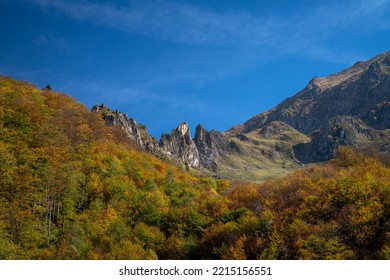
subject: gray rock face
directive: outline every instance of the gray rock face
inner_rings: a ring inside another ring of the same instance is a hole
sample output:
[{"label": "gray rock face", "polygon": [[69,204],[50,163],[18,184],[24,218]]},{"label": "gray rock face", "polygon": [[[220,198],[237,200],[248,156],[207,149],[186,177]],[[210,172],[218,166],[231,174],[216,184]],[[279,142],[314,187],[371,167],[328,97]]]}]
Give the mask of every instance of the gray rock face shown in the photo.
[{"label": "gray rock face", "polygon": [[375,107],[368,111],[366,113],[363,117],[363,120],[370,126],[376,129],[382,130],[385,129],[390,129],[390,101],[386,101],[376,105]]},{"label": "gray rock face", "polygon": [[321,162],[329,160],[334,157],[336,151],[339,146],[343,146],[358,147],[359,143],[366,142],[371,139],[371,129],[361,120],[355,117],[347,116],[337,116],[326,123],[322,129],[318,130],[310,135],[312,140],[308,143],[300,144],[294,146],[294,151],[297,158],[299,160],[303,163],[317,162]]},{"label": "gray rock face", "polygon": [[144,125],[138,124],[134,118],[128,118],[128,116],[117,111],[112,110],[103,104],[99,106],[95,105],[92,109],[93,112],[100,113],[108,126],[118,126],[122,128],[126,133],[129,138],[133,140],[142,148],[147,151],[157,155],[160,153],[160,148],[157,140],[148,133],[146,128]]},{"label": "gray rock face", "polygon": [[163,134],[161,138],[159,143],[162,150],[173,157],[180,158],[182,162],[189,166],[193,168],[198,168],[200,165],[200,158],[199,153],[194,141],[191,138],[190,130],[187,123],[181,123],[177,128],[172,130],[171,134]]},{"label": "gray rock face", "polygon": [[386,144],[385,144],[381,146],[381,152],[388,153],[390,153],[390,143]]},{"label": "gray rock face", "polygon": [[95,105],[92,109],[92,111],[100,114],[108,126],[116,126],[121,127],[129,138],[133,140],[143,149],[161,158],[170,158],[186,165],[192,168],[197,168],[204,167],[211,170],[216,170],[216,164],[215,159],[220,155],[230,154],[230,146],[228,141],[224,138],[220,132],[214,130],[209,132],[199,125],[196,131],[195,141],[191,139],[190,129],[187,123],[182,123],[169,134],[162,134],[160,141],[158,141],[148,133],[145,126],[137,123],[134,118],[128,118],[128,116],[117,111],[114,111],[103,104],[101,105]]},{"label": "gray rock face", "polygon": [[200,156],[200,162],[202,166],[216,172],[217,167],[216,158],[221,155],[227,155],[231,153],[231,150],[229,142],[220,132],[213,130],[209,132],[200,125],[197,125],[194,140]]}]

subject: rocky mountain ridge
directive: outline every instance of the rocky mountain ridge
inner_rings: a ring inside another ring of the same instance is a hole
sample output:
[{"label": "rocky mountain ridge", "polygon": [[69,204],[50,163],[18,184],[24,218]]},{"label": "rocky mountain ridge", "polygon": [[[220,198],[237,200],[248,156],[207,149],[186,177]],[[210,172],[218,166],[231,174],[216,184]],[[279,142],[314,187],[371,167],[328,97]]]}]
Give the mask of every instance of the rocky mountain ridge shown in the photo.
[{"label": "rocky mountain ridge", "polygon": [[242,125],[234,127],[227,132],[229,136],[241,133],[248,133],[264,127],[275,121],[279,121],[289,125],[297,131],[306,135],[310,138],[310,142],[297,144],[293,148],[294,154],[301,163],[321,162],[331,159],[340,145],[364,148],[369,146],[377,150],[390,142],[389,136],[390,122],[390,52],[386,52],[364,62],[359,62],[342,72],[322,78],[314,77],[303,90],[292,97],[287,99],[272,109],[253,117]]},{"label": "rocky mountain ridge", "polygon": [[192,139],[190,129],[187,123],[182,123],[176,128],[172,130],[170,134],[164,133],[159,141],[148,133],[145,125],[138,124],[134,118],[130,118],[126,115],[116,110],[114,111],[103,104],[101,105],[95,105],[92,109],[92,111],[100,114],[108,126],[118,126],[122,128],[128,137],[134,141],[143,149],[161,158],[166,157],[175,160],[179,163],[183,163],[187,167],[198,169],[202,167],[216,171],[216,166],[215,159],[220,155],[227,155],[230,151],[229,142],[224,138],[220,132],[213,130],[209,132],[200,125],[197,126],[194,139]]},{"label": "rocky mountain ridge", "polygon": [[190,129],[186,123],[182,123],[169,134],[163,134],[159,142],[148,134],[145,126],[140,125],[125,115],[101,106],[95,106],[93,110],[100,112],[108,125],[118,125],[144,149],[157,155],[161,153],[182,163],[191,168],[202,169],[221,177],[257,180],[283,175],[305,164],[326,161],[332,158],[339,146],[350,146],[364,149],[368,148],[387,153],[390,146],[390,52],[386,52],[364,62],[359,62],[339,73],[322,78],[314,77],[304,89],[292,97],[288,98],[272,109],[253,117],[243,124],[234,127],[222,133],[215,130],[207,131],[201,125],[197,125],[194,139],[191,138]]},{"label": "rocky mountain ridge", "polygon": [[127,114],[123,114],[117,110],[114,111],[108,107],[105,104],[93,106],[91,111],[96,113],[100,113],[105,122],[109,126],[117,126],[122,128],[129,138],[133,140],[142,148],[151,153],[156,154],[160,150],[158,142],[155,138],[148,133],[145,125],[138,124],[134,118],[129,118]]},{"label": "rocky mountain ridge", "polygon": [[303,90],[292,97],[288,98],[272,109],[268,111],[255,116],[244,123],[241,127],[242,131],[248,132],[265,125],[276,120],[282,121],[290,125],[302,133],[309,134],[313,132],[325,122],[338,115],[349,115],[361,118],[365,114],[379,104],[383,102],[389,101],[390,71],[390,52],[386,52],[371,59],[365,62],[359,62],[347,69],[337,74],[334,74],[324,78],[314,77]]}]

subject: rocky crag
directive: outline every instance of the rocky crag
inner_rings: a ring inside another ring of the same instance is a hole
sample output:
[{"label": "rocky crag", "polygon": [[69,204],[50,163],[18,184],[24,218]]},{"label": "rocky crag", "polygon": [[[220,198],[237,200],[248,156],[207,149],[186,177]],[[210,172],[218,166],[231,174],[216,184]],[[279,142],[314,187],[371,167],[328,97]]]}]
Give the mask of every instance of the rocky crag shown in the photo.
[{"label": "rocky crag", "polygon": [[149,135],[144,126],[137,124],[135,120],[102,106],[95,106],[93,110],[100,112],[108,125],[120,125],[130,137],[146,150],[155,154],[162,153],[192,168],[203,169],[221,177],[254,180],[263,180],[269,177],[281,176],[305,164],[326,161],[334,156],[339,146],[348,146],[365,149],[373,149],[385,153],[390,152],[390,52],[386,52],[367,61],[358,63],[339,73],[322,78],[314,77],[304,89],[292,97],[287,99],[272,109],[253,117],[243,124],[234,127],[223,133],[213,130],[207,131],[201,125],[197,126],[194,139],[191,139],[190,129],[186,123],[181,124],[169,134],[163,134],[159,142]]},{"label": "rocky crag", "polygon": [[130,139],[134,141],[143,149],[161,158],[169,158],[183,164],[187,167],[198,169],[204,167],[211,170],[216,170],[216,166],[215,159],[220,155],[227,155],[230,151],[229,142],[224,138],[220,132],[214,131],[207,132],[200,124],[196,130],[195,138],[192,140],[190,129],[187,123],[182,123],[169,134],[164,133],[159,141],[148,133],[145,125],[138,124],[134,118],[130,118],[126,115],[116,110],[114,111],[103,104],[101,105],[95,105],[91,111],[101,114],[107,125],[112,126],[118,126],[122,128]]},{"label": "rocky crag", "polygon": [[226,156],[231,154],[231,149],[230,142],[220,132],[215,130],[208,131],[201,125],[197,125],[194,140],[196,146],[199,152],[200,158],[200,164],[204,167],[214,172],[218,171],[217,158],[220,156]]},{"label": "rocky crag", "polygon": [[191,137],[190,130],[187,123],[181,123],[177,128],[172,130],[170,134],[162,134],[161,138],[159,142],[161,149],[167,154],[176,158],[179,158],[187,166],[194,168],[199,168],[200,164],[200,157],[199,152],[194,142]]},{"label": "rocky crag", "polygon": [[117,110],[114,111],[105,105],[103,104],[93,106],[92,111],[100,114],[108,126],[118,126],[122,128],[125,132],[129,138],[136,142],[139,146],[145,150],[154,154],[158,154],[160,149],[158,142],[155,138],[148,133],[145,125],[138,124],[134,118],[130,118],[125,114],[122,113]]}]

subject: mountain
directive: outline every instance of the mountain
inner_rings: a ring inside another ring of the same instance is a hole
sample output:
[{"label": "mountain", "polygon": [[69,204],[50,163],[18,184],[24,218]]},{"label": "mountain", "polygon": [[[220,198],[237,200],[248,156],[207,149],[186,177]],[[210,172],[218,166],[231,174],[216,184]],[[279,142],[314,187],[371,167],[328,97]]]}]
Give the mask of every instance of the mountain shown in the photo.
[{"label": "mountain", "polygon": [[205,174],[226,178],[237,178],[247,180],[256,180],[267,177],[279,177],[301,166],[299,161],[294,157],[293,146],[302,143],[309,142],[309,138],[282,122],[274,122],[261,129],[257,132],[232,134],[224,133],[215,130],[207,131],[200,123],[196,128],[194,140],[191,136],[190,129],[187,123],[182,123],[168,134],[163,132],[159,141],[148,133],[145,125],[139,124],[134,119],[116,110],[112,110],[103,104],[93,106],[92,112],[100,115],[107,125],[121,128],[127,137],[133,141],[138,147],[166,161],[173,161],[177,165],[187,169],[195,169]]},{"label": "mountain", "polygon": [[303,163],[319,162],[331,159],[339,146],[349,146],[363,148],[373,148],[377,150],[389,144],[390,140],[390,101],[390,52],[386,52],[365,62],[359,62],[342,72],[323,78],[313,78],[303,90],[294,96],[287,99],[274,108],[261,114],[254,116],[242,125],[233,128],[226,134],[230,137],[240,134],[249,134],[260,129],[264,129],[276,121],[287,125],[310,138],[311,141],[294,144],[293,151],[296,159]]},{"label": "mountain", "polygon": [[359,62],[342,72],[322,78],[314,77],[303,90],[271,109],[253,117],[241,125],[233,127],[223,134],[230,142],[234,150],[233,157],[222,157],[218,159],[219,169],[221,176],[225,177],[235,172],[244,177],[257,180],[268,176],[275,176],[282,175],[304,164],[327,161],[334,157],[338,148],[342,146],[349,146],[365,150],[388,151],[390,139],[390,52],[386,52],[364,62]]},{"label": "mountain", "polygon": [[148,134],[145,126],[137,124],[134,119],[128,119],[127,115],[113,111],[103,106],[95,106],[93,110],[101,113],[107,124],[121,126],[131,139],[135,140],[144,149],[156,155],[173,159],[178,163],[219,177],[258,180],[285,175],[305,164],[327,161],[334,157],[339,146],[349,146],[362,149],[386,152],[390,149],[390,52],[386,52],[364,62],[359,62],[339,73],[322,78],[314,77],[303,90],[271,109],[253,117],[241,125],[236,126],[222,133],[215,130],[207,131],[199,124],[196,128],[195,138],[191,138],[190,129],[186,123],[182,123],[169,134],[163,134],[159,142]]},{"label": "mountain", "polygon": [[[312,133],[322,126],[324,122],[328,122],[335,117],[341,115],[346,115],[360,118],[364,118],[369,111],[374,109],[379,104],[388,102],[390,97],[390,52],[386,52],[371,59],[365,62],[359,62],[347,69],[339,73],[323,78],[313,78],[303,90],[294,96],[287,99],[273,109],[258,115],[245,122],[241,128],[242,132],[250,132],[271,122],[276,120],[285,122],[302,133],[308,134]],[[381,108],[388,111],[388,105]]]}]

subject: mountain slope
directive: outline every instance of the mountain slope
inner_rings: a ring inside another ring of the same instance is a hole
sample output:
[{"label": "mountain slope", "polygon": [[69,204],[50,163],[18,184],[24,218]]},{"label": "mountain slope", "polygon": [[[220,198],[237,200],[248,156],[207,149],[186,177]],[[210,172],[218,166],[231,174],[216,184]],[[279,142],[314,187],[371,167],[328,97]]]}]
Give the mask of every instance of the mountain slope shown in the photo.
[{"label": "mountain slope", "polygon": [[263,127],[252,131],[248,133],[231,133],[226,137],[230,144],[232,150],[231,154],[218,157],[216,161],[218,167],[216,171],[219,177],[235,179],[236,178],[255,181],[260,181],[271,178],[280,177],[290,173],[294,170],[301,168],[301,164],[296,158],[293,151],[294,145],[311,141],[307,136],[299,132],[287,124],[282,122],[275,121]]},{"label": "mountain slope", "polygon": [[[385,151],[390,142],[390,52],[386,52],[365,62],[359,62],[342,72],[323,78],[313,78],[303,90],[270,110],[253,117],[243,124],[232,128],[224,133],[225,137],[236,146],[237,155],[235,161],[239,162],[241,158],[248,162],[259,162],[266,163],[264,167],[260,165],[258,169],[273,174],[282,172],[280,161],[273,159],[269,161],[259,158],[260,150],[258,144],[268,138],[263,135],[256,134],[263,140],[252,144],[250,148],[254,151],[249,160],[240,150],[249,145],[242,142],[237,142],[237,138],[241,139],[260,131],[273,127],[275,123],[292,128],[291,136],[297,133],[301,134],[301,138],[291,137],[285,141],[288,148],[282,152],[283,164],[289,163],[290,168],[296,168],[298,162],[305,164],[309,163],[326,161],[334,157],[336,151],[339,146],[349,146],[364,149],[371,149]],[[220,170],[227,169],[229,158],[220,158]],[[238,173],[242,174],[248,167],[244,163],[234,166]],[[256,173],[256,167],[253,163],[249,173]],[[276,146],[269,152],[277,152]],[[248,177],[256,180],[256,175]],[[235,173],[232,168],[230,174]]]},{"label": "mountain slope", "polygon": [[303,90],[294,96],[287,99],[274,108],[264,113],[255,116],[243,124],[240,129],[244,132],[249,132],[276,120],[285,122],[302,133],[309,134],[321,127],[323,123],[329,121],[336,116],[341,115],[347,115],[361,118],[369,111],[379,104],[390,100],[390,52],[387,52],[365,62],[360,62],[349,68],[339,73],[323,78],[313,78]]}]

